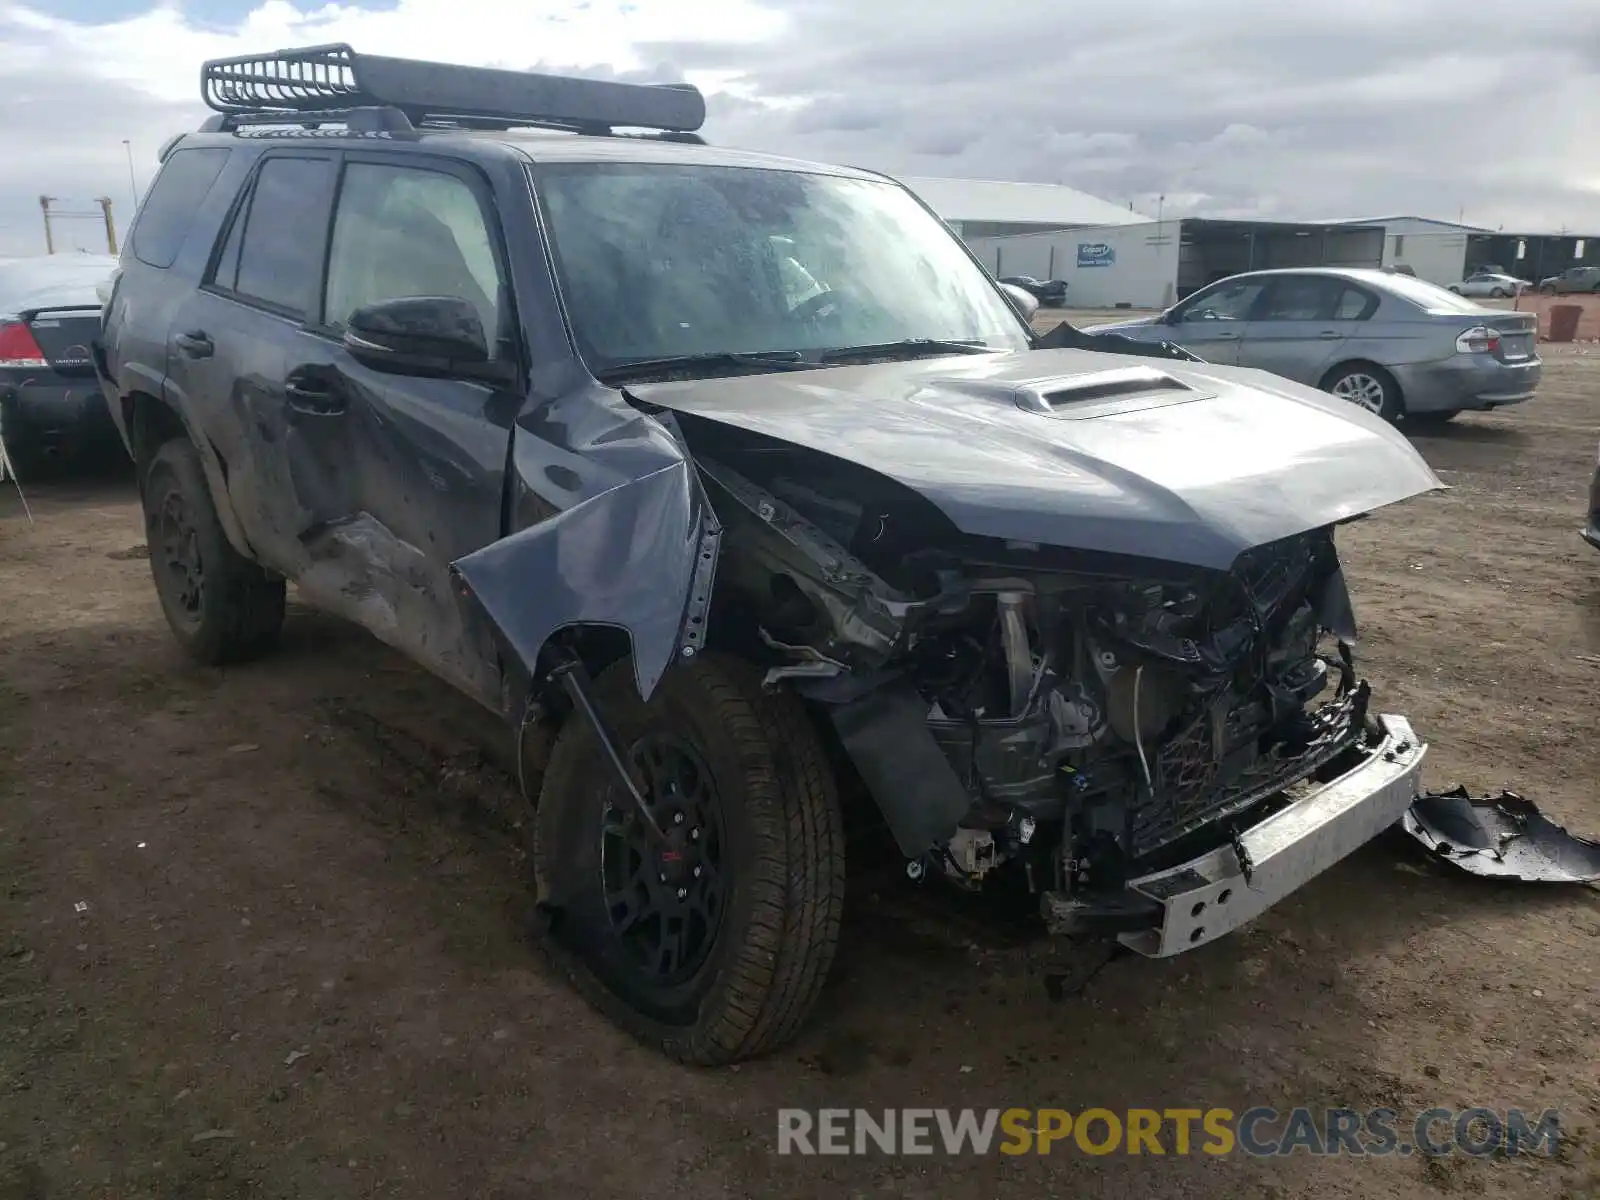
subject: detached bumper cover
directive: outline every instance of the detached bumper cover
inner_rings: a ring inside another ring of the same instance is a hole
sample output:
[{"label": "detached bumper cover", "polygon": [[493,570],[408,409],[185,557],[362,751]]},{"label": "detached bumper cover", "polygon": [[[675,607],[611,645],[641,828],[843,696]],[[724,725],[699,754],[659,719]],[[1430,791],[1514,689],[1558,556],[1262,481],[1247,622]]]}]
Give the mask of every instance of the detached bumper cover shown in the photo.
[{"label": "detached bumper cover", "polygon": [[1225,846],[1177,866],[1134,879],[1126,885],[1133,897],[1155,903],[1161,911],[1154,927],[1117,935],[1124,944],[1149,957],[1169,957],[1212,941],[1239,928],[1400,820],[1420,793],[1421,769],[1427,751],[1403,716],[1380,716],[1384,737],[1365,761],[1344,775],[1313,790],[1241,834],[1238,841],[1249,864],[1248,874],[1235,847]]}]

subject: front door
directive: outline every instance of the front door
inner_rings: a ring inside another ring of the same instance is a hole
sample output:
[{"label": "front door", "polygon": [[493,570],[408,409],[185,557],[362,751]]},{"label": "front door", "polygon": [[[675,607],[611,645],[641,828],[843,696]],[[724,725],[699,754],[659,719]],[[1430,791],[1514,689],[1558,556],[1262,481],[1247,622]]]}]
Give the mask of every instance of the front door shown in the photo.
[{"label": "front door", "polygon": [[1238,364],[1241,337],[1248,316],[1265,289],[1265,279],[1259,276],[1247,277],[1225,280],[1197,292],[1171,312],[1169,331],[1162,331],[1165,338],[1191,351],[1208,362],[1224,365]]},{"label": "front door", "polygon": [[491,198],[484,183],[466,165],[426,156],[350,152],[341,167],[323,282],[310,320],[289,346],[285,359],[286,409],[298,441],[293,468],[302,491],[339,498],[349,513],[303,535],[312,560],[299,585],[321,603],[344,609],[377,635],[488,704],[499,704],[494,649],[466,626],[449,578],[449,564],[502,536],[506,464],[522,389],[503,390],[479,381],[385,373],[361,364],[343,347],[342,334],[350,313],[367,304],[404,297],[447,296],[467,300],[479,314],[494,356],[520,358]]}]

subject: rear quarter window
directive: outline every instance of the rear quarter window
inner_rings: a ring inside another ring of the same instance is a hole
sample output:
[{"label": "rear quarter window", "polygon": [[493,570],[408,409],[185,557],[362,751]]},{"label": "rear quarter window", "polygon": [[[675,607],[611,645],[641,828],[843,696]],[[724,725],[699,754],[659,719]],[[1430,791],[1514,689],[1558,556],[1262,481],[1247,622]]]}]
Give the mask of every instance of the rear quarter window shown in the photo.
[{"label": "rear quarter window", "polygon": [[169,155],[142,206],[131,234],[129,244],[135,258],[147,265],[162,269],[172,266],[196,215],[231,154],[226,147],[179,149]]},{"label": "rear quarter window", "polygon": [[1426,311],[1468,314],[1481,311],[1481,306],[1473,299],[1461,296],[1441,286],[1413,277],[1395,274],[1385,277],[1380,287]]}]

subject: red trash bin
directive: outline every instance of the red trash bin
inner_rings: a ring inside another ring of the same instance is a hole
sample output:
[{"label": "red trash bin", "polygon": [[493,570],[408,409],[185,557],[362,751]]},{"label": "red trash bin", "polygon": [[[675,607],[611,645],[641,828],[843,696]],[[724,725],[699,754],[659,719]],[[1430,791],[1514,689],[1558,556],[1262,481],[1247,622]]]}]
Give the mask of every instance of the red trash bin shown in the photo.
[{"label": "red trash bin", "polygon": [[1569,343],[1575,340],[1579,323],[1584,309],[1578,305],[1564,304],[1552,306],[1549,311],[1549,322],[1548,341],[1556,343]]}]

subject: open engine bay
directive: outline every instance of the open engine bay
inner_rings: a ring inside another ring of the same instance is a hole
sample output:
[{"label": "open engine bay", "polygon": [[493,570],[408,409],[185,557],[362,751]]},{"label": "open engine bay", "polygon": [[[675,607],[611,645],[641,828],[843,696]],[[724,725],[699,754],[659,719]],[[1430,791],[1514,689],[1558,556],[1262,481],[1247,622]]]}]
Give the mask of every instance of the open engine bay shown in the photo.
[{"label": "open engine bay", "polygon": [[1367,688],[1354,675],[1352,610],[1329,527],[1250,549],[1229,572],[1087,555],[1025,543],[927,536],[932,517],[908,498],[865,495],[863,480],[802,475],[786,452],[698,459],[729,537],[718,589],[742,610],[758,614],[759,635],[773,661],[768,685],[787,681],[806,697],[829,708],[846,747],[887,818],[914,877],[927,870],[974,889],[996,870],[1020,871],[1056,926],[1137,920],[1122,890],[1128,878],[1237,839],[1238,821],[1258,819],[1286,790],[1358,755],[1367,730]]}]

